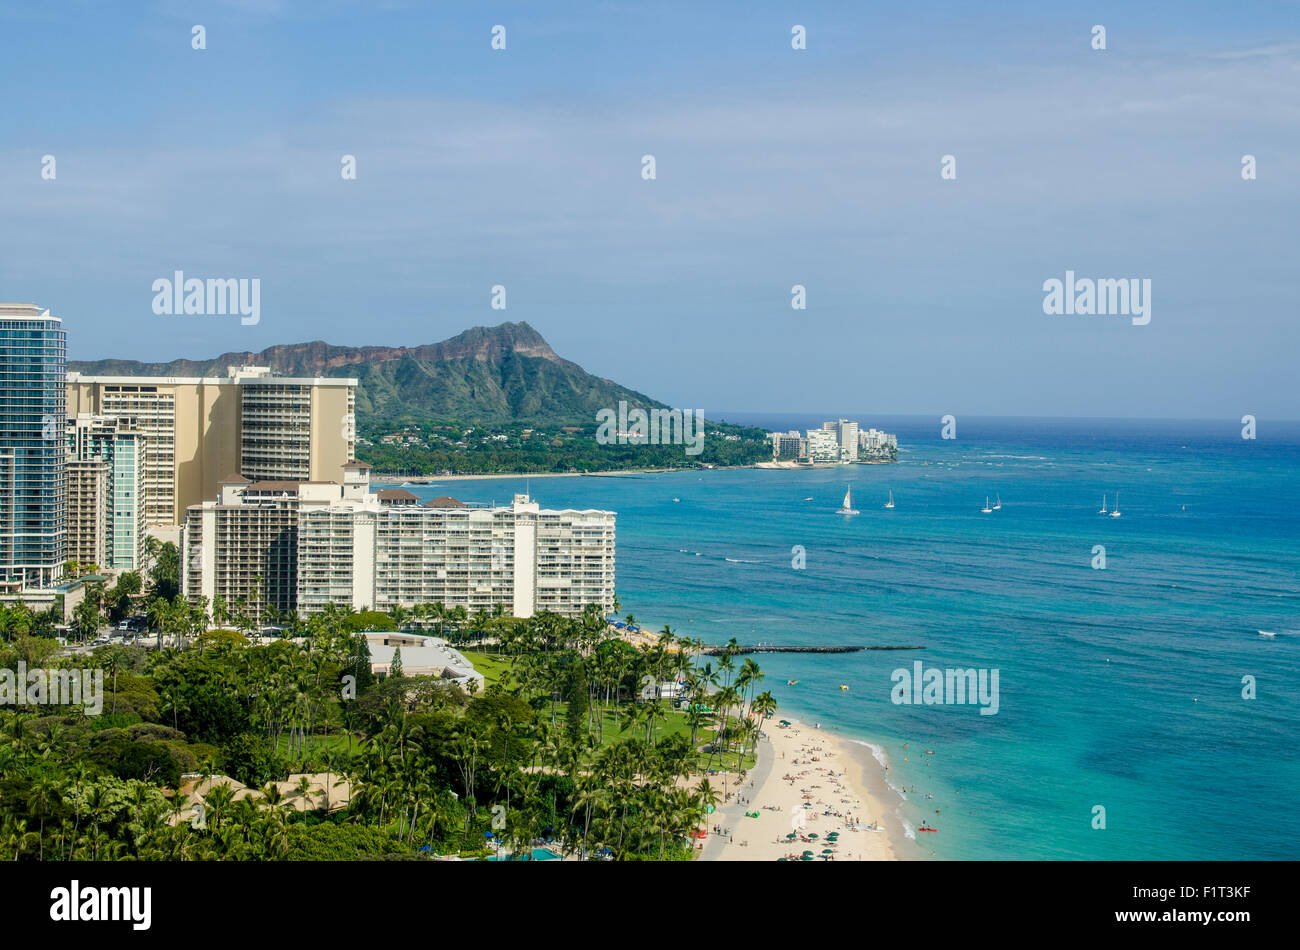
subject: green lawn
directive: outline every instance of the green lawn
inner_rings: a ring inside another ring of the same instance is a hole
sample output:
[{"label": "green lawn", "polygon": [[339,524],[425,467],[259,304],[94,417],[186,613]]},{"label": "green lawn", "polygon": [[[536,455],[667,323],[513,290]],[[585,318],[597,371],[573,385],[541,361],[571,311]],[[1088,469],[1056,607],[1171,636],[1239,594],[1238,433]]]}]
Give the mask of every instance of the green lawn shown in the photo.
[{"label": "green lawn", "polygon": [[485,676],[485,687],[496,684],[510,668],[509,658],[499,655],[463,650],[459,650],[474,666],[476,670]]},{"label": "green lawn", "polygon": [[[342,755],[347,755],[349,743],[347,735],[341,732],[331,732],[330,736],[310,735],[308,744],[311,755],[316,756],[327,750],[333,751]],[[277,752],[280,756],[289,757],[289,742],[288,737],[282,734],[277,745]],[[352,741],[352,747],[354,754],[359,746],[361,739],[354,737]]]}]

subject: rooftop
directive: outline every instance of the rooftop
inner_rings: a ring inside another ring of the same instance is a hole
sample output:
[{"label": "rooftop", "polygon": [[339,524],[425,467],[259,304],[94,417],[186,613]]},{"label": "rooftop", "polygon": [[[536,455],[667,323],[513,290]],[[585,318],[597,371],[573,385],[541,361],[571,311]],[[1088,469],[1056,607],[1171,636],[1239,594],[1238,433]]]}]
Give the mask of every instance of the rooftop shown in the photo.
[{"label": "rooftop", "polygon": [[449,496],[439,496],[424,503],[425,507],[455,508],[462,507],[469,507],[465,503]]}]

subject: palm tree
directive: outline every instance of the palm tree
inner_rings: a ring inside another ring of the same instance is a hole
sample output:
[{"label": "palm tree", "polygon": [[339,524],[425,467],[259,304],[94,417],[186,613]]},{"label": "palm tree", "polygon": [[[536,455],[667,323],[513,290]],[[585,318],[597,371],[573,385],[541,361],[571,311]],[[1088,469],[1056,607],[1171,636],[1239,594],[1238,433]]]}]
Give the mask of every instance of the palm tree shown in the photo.
[{"label": "palm tree", "polygon": [[231,614],[225,598],[219,594],[214,596],[212,603],[212,619],[217,626],[224,628],[230,623]]},{"label": "palm tree", "polygon": [[760,717],[759,728],[774,714],[777,708],[777,703],[770,691],[766,691],[756,696],[751,705],[751,711]]},{"label": "palm tree", "polygon": [[306,775],[301,775],[294,789],[298,796],[304,800],[304,811],[311,805],[311,797],[310,793],[312,785],[310,778]]},{"label": "palm tree", "polygon": [[149,627],[154,631],[157,637],[157,647],[161,649],[163,631],[168,624],[172,609],[170,603],[159,597],[149,603],[146,614]]},{"label": "palm tree", "polygon": [[117,677],[124,659],[118,649],[114,647],[106,651],[100,662],[102,668],[111,674],[113,686],[113,700],[112,713],[116,714],[117,696]]}]

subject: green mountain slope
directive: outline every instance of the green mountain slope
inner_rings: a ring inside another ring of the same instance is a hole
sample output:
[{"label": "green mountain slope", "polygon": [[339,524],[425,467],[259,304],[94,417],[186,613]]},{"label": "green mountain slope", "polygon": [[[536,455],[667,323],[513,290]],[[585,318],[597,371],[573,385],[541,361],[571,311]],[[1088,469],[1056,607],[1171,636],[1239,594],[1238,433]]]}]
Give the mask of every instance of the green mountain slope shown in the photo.
[{"label": "green mountain slope", "polygon": [[590,374],[574,363],[558,356],[535,329],[523,322],[472,328],[444,342],[416,347],[346,347],[317,342],[274,346],[260,352],[233,352],[205,361],[177,360],[162,364],[115,359],[68,362],[68,369],[92,375],[223,376],[228,366],[249,365],[269,366],[279,376],[348,376],[358,378],[357,406],[359,419],[374,423],[451,419],[480,424],[591,425],[599,408],[616,407],[620,400],[646,408],[664,406],[649,397]]}]

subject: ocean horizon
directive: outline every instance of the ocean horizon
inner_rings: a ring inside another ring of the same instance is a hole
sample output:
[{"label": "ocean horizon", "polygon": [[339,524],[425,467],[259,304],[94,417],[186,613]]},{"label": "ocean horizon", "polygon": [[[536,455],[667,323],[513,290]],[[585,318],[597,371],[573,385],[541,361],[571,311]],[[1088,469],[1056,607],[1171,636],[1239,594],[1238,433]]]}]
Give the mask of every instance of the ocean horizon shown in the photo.
[{"label": "ocean horizon", "polygon": [[[1277,859],[1294,857],[1300,822],[1293,809],[1300,772],[1294,739],[1300,732],[1300,423],[1260,420],[1255,439],[1243,439],[1240,421],[957,418],[957,439],[941,439],[939,417],[842,415],[899,436],[899,463],[796,470],[729,469],[543,480],[540,476],[458,480],[409,486],[423,498],[448,493],[469,502],[500,503],[527,486],[543,507],[607,508],[618,512],[618,590],[623,607],[646,626],[718,644],[925,646],[924,651],[757,655],[780,710],[872,747],[888,771],[897,816],[912,831],[924,820],[940,830],[902,856],[975,859]],[[909,705],[894,702],[895,673],[920,661],[925,669],[998,670],[998,712],[982,716],[977,705]],[[728,413],[709,416],[778,429],[816,427],[828,415]],[[846,489],[852,487],[856,516],[835,514]],[[1104,494],[1110,511],[1118,494],[1122,518],[1099,514]],[[1000,499],[1001,510],[985,513],[986,499]]]}]

